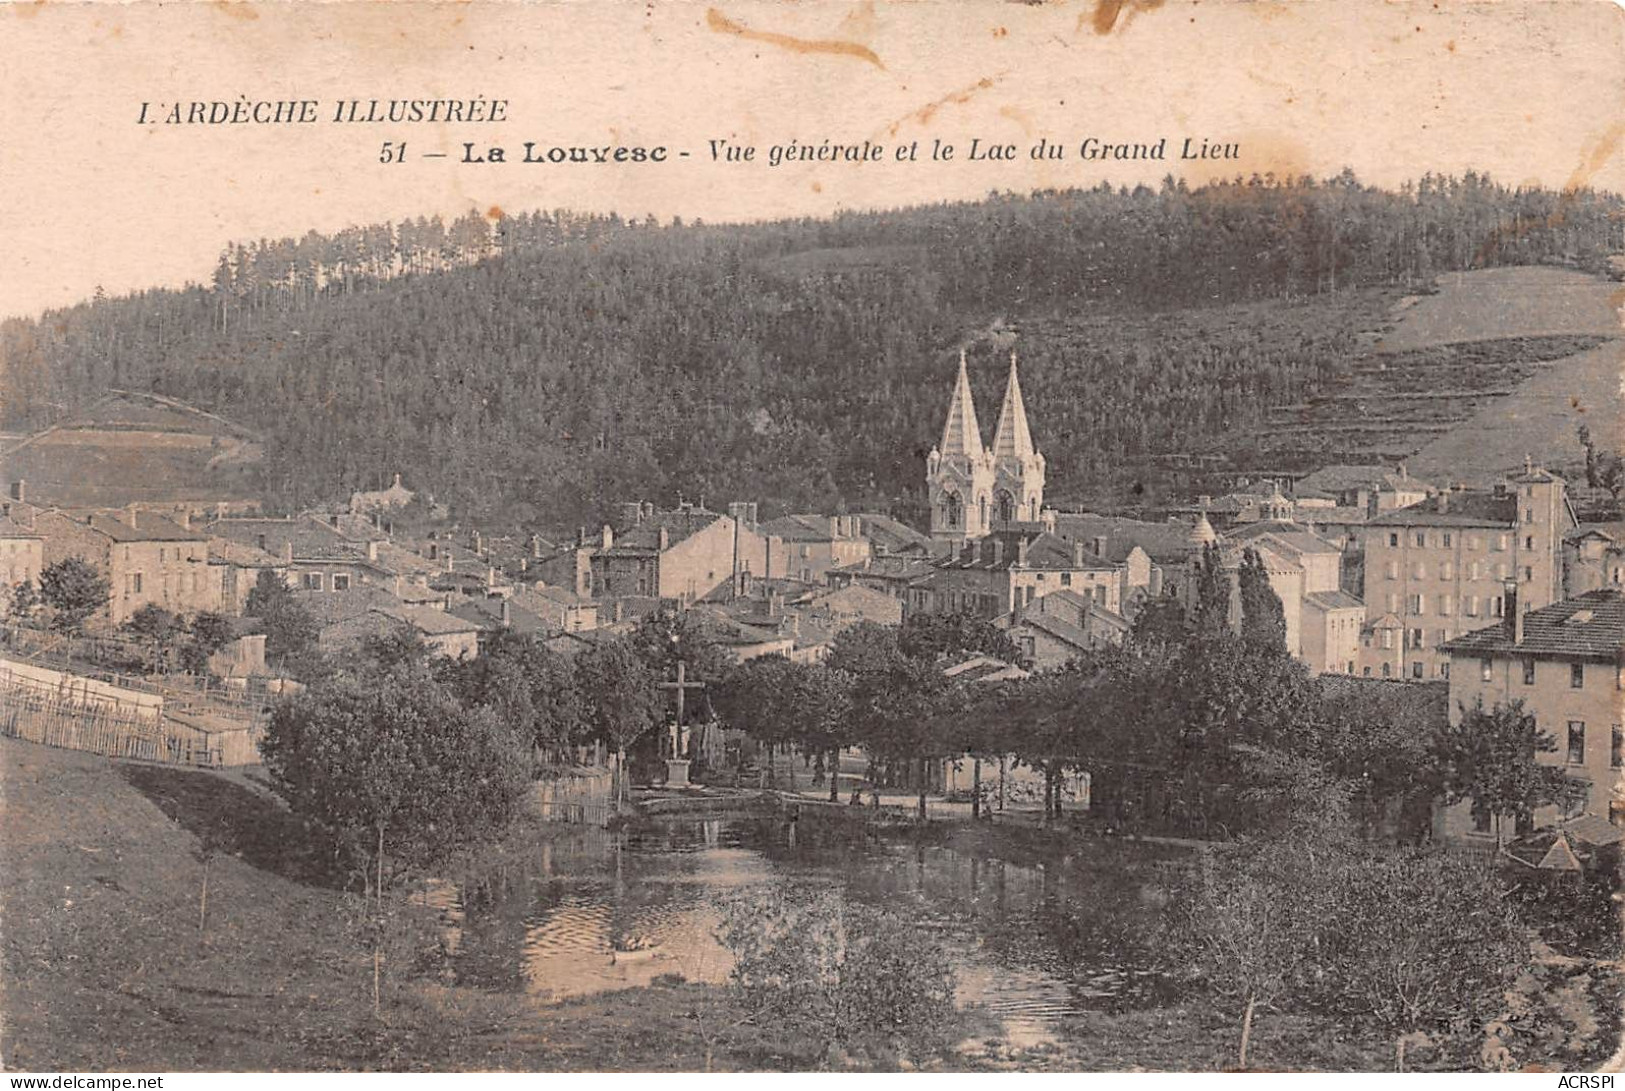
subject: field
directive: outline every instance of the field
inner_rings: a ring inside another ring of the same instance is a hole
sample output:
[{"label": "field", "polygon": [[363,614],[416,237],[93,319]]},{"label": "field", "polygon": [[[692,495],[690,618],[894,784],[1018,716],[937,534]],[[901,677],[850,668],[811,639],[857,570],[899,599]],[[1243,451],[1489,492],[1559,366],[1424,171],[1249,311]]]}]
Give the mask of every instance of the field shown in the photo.
[{"label": "field", "polygon": [[1220,445],[1243,467],[1262,473],[1274,468],[1310,469],[1333,462],[1407,461],[1413,473],[1424,480],[1484,485],[1521,466],[1525,455],[1572,475],[1584,459],[1575,428],[1586,422],[1599,442],[1620,449],[1625,408],[1620,391],[1625,350],[1617,308],[1622,301],[1618,285],[1574,271],[1545,267],[1495,269],[1440,277],[1435,295],[1397,299],[1388,320],[1364,335],[1365,347],[1310,398],[1271,410],[1266,425],[1234,434]]},{"label": "field", "polygon": [[25,480],[30,501],[68,506],[120,506],[135,501],[151,503],[257,499],[258,472],[263,453],[259,440],[231,422],[161,399],[150,400],[143,396],[111,395],[83,417],[30,438],[7,443],[0,455],[0,470],[7,481]]}]

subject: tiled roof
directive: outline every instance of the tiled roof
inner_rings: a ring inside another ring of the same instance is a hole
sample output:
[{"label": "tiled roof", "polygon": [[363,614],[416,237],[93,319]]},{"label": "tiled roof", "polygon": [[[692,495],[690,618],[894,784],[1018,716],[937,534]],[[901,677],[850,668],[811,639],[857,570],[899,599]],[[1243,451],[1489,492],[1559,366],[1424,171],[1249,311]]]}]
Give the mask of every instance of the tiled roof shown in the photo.
[{"label": "tiled roof", "polygon": [[776,536],[785,541],[808,542],[824,542],[847,538],[834,532],[831,525],[833,517],[814,514],[794,514],[780,517],[760,525],[758,529],[762,534]]},{"label": "tiled roof", "polygon": [[877,550],[893,553],[917,549],[929,550],[933,542],[929,536],[889,516],[876,513],[860,513],[857,517],[860,522],[860,536],[868,538]]},{"label": "tiled roof", "polygon": [[37,531],[17,521],[10,514],[0,516],[0,539],[28,539],[43,537]]},{"label": "tiled roof", "polygon": [[[450,615],[472,623],[484,629],[493,630],[503,628],[502,611],[502,600],[490,598],[469,598],[454,606],[448,611]],[[508,621],[506,627],[519,634],[546,633],[556,631],[546,621],[529,610],[510,600],[508,604]]]},{"label": "tiled roof", "polygon": [[481,626],[464,618],[454,616],[447,612],[424,606],[404,605],[397,611],[392,612],[392,616],[401,617],[425,635],[443,635],[475,631]]},{"label": "tiled roof", "polygon": [[273,518],[226,518],[210,523],[207,529],[211,535],[255,546],[279,557],[290,544],[294,560],[342,560],[355,561],[364,557],[364,549],[333,528],[310,518],[281,519]]},{"label": "tiled roof", "polygon": [[1333,554],[1341,552],[1337,546],[1321,538],[1305,527],[1293,522],[1262,521],[1248,524],[1224,534],[1223,544],[1256,542],[1262,539],[1272,540],[1299,554]]},{"label": "tiled roof", "polygon": [[1151,522],[1090,513],[1067,513],[1055,515],[1056,533],[1063,538],[1091,543],[1095,538],[1104,537],[1106,541],[1105,559],[1116,562],[1124,560],[1136,545],[1152,559],[1160,563],[1176,563],[1184,561],[1194,549],[1191,539],[1192,526],[1183,522]]},{"label": "tiled roof", "polygon": [[208,540],[208,558],[212,562],[228,563],[242,567],[276,567],[282,565],[282,559],[251,545],[245,544],[229,538],[210,536]]},{"label": "tiled roof", "polygon": [[134,526],[130,525],[127,515],[97,512],[90,516],[89,525],[116,542],[188,541],[206,541],[206,535],[190,530],[162,516],[145,511],[137,512]]},{"label": "tiled roof", "polygon": [[1565,539],[1572,541],[1593,535],[1600,535],[1616,542],[1625,542],[1625,521],[1612,521],[1610,522],[1595,522],[1579,524],[1565,534]]},{"label": "tiled roof", "polygon": [[1029,613],[1024,615],[1011,624],[1012,629],[1028,626],[1042,631],[1060,641],[1081,650],[1087,650],[1092,643],[1087,632],[1055,615],[1039,613]]},{"label": "tiled roof", "polygon": [[660,529],[667,531],[667,548],[672,547],[716,522],[723,515],[698,507],[685,507],[674,510],[657,512],[644,517],[636,524],[615,532],[612,548],[603,552],[607,555],[635,555],[652,553],[658,549]]},{"label": "tiled roof", "polygon": [[1505,622],[1465,634],[1441,645],[1443,650],[1461,655],[1546,656],[1617,661],[1625,649],[1625,595],[1613,588],[1589,592],[1525,614],[1523,621],[1523,641],[1513,642]]},{"label": "tiled roof", "polygon": [[1341,609],[1349,609],[1364,610],[1364,604],[1361,600],[1348,593],[1340,591],[1330,591],[1311,592],[1304,595],[1304,599],[1317,605],[1326,610]]},{"label": "tiled roof", "polygon": [[[1516,524],[1517,497],[1510,494],[1499,495],[1481,490],[1458,490],[1407,507],[1386,512],[1368,520],[1367,526],[1447,526],[1510,527]],[[1445,510],[1439,510],[1442,502]]]},{"label": "tiled roof", "polygon": [[1390,490],[1407,489],[1428,490],[1427,484],[1417,479],[1402,476],[1381,465],[1334,464],[1317,470],[1298,481],[1293,488],[1294,496],[1336,496],[1342,493],[1362,488],[1375,489],[1385,488]]}]

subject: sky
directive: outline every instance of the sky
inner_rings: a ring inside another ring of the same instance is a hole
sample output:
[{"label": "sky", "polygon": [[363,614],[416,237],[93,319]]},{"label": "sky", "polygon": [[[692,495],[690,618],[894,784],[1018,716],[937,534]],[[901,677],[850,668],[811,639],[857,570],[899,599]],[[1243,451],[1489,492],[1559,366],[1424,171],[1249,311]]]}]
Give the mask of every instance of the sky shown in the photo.
[{"label": "sky", "polygon": [[[1486,171],[1501,181],[1625,189],[1625,9],[1603,0],[1543,3],[1217,2],[1106,0],[1038,6],[983,0],[915,0],[907,3],[578,1],[566,3],[25,3],[0,8],[0,317],[33,313],[92,295],[207,280],[225,244],[414,216],[561,208],[714,221],[812,215],[1044,188],[1267,172],[1329,175],[1349,166],[1364,181],[1393,186],[1426,172]],[[338,100],[472,98],[506,101],[504,121],[393,125],[331,122]],[[317,124],[141,124],[176,102],[242,102],[318,100]],[[517,163],[524,144],[667,147],[667,162],[577,165]],[[769,148],[791,141],[881,145],[883,161],[768,164]],[[1168,141],[1166,161],[1085,162],[1076,154],[1087,137],[1108,143]],[[1239,159],[1176,161],[1184,139],[1238,145]],[[507,148],[509,162],[461,163],[463,143]],[[713,162],[711,140],[757,148],[752,162]],[[970,144],[1015,148],[1015,159],[969,159]],[[1034,160],[1028,153],[1038,139],[1062,146],[1066,160]],[[408,144],[404,161],[380,162],[384,141]],[[930,161],[932,141],[954,145],[954,160]],[[897,162],[896,148],[917,142],[917,160]]]}]

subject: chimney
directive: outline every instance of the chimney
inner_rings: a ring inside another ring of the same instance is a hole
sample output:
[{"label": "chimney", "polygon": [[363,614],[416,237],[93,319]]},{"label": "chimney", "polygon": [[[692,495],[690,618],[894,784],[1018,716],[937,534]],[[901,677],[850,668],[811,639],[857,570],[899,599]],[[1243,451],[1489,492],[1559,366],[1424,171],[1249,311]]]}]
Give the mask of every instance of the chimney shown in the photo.
[{"label": "chimney", "polygon": [[184,529],[191,530],[191,513],[190,509],[182,509],[178,514],[177,523]]},{"label": "chimney", "polygon": [[374,539],[369,539],[366,543],[366,557],[369,562],[376,562],[378,559],[378,542]]},{"label": "chimney", "polygon": [[1004,556],[1004,542],[996,538],[991,540],[991,564],[996,567],[1003,564]]},{"label": "chimney", "polygon": [[657,546],[659,551],[663,553],[669,549],[669,530],[665,527],[658,528],[658,539]]},{"label": "chimney", "polygon": [[608,550],[612,548],[614,539],[613,531],[610,525],[606,524],[602,527],[600,544],[603,550]]},{"label": "chimney", "polygon": [[1082,568],[1084,564],[1085,554],[1085,547],[1083,542],[1079,541],[1073,541],[1073,564],[1075,568]]},{"label": "chimney", "polygon": [[284,563],[289,564],[293,563],[293,547],[291,539],[284,542],[282,550],[282,556]]},{"label": "chimney", "polygon": [[1436,508],[1439,513],[1448,513],[1449,509],[1449,495],[1450,491],[1447,487],[1438,494]]},{"label": "chimney", "polygon": [[778,591],[770,588],[768,591],[766,602],[768,617],[778,617],[782,611],[782,596]]},{"label": "chimney", "polygon": [[264,552],[268,552],[267,537],[264,533],[257,535],[257,546],[260,551]]},{"label": "chimney", "polygon": [[439,558],[439,548],[438,543],[431,541],[428,545],[427,559],[436,560]]},{"label": "chimney", "polygon": [[1025,535],[1018,539],[1017,547],[1017,565],[1025,567],[1027,563],[1029,542]]},{"label": "chimney", "polygon": [[402,576],[398,574],[393,577],[392,586],[394,595],[398,598],[402,596],[404,585],[404,581]]},{"label": "chimney", "polygon": [[624,614],[623,600],[618,599],[613,602],[612,617],[613,623],[618,624],[622,622]]},{"label": "chimney", "polygon": [[478,554],[483,554],[483,539],[481,535],[477,530],[472,530],[470,539],[472,551]]},{"label": "chimney", "polygon": [[642,504],[642,517],[648,519],[652,519],[655,514],[655,505],[650,501],[644,501]]},{"label": "chimney", "polygon": [[1406,463],[1402,461],[1397,465],[1397,476],[1402,480],[1408,480],[1408,469]]},{"label": "chimney", "polygon": [[1106,536],[1095,536],[1093,539],[1093,552],[1095,556],[1103,558],[1105,557],[1108,540]]},{"label": "chimney", "polygon": [[503,628],[509,628],[511,625],[511,611],[509,602],[506,598],[502,598],[500,606],[500,623]]},{"label": "chimney", "polygon": [[452,554],[448,551],[444,556],[445,566],[444,570],[449,573],[453,571],[454,567],[454,559]]},{"label": "chimney", "polygon": [[643,512],[643,503],[634,501],[620,503],[620,519],[623,529],[634,527],[642,522]]},{"label": "chimney", "polygon": [[488,566],[486,582],[487,587],[495,587],[497,582],[497,569],[493,566]]},{"label": "chimney", "polygon": [[[531,558],[540,558],[542,555],[542,545],[540,536],[536,534],[532,534],[529,540],[530,552]],[[584,528],[581,528],[581,534],[583,538],[585,533]]]},{"label": "chimney", "polygon": [[1503,582],[1503,625],[1506,636],[1516,645],[1521,644],[1524,636],[1524,618],[1520,607],[1517,580],[1509,578]]},{"label": "chimney", "polygon": [[138,519],[137,508],[133,502],[126,507],[126,520],[129,526],[133,529],[138,529]]},{"label": "chimney", "polygon": [[19,479],[12,483],[11,494],[11,499],[20,502],[26,502],[26,481],[23,479]]},{"label": "chimney", "polygon": [[831,516],[828,521],[829,523],[829,533],[832,541],[841,537],[844,535],[843,519],[838,516]]}]

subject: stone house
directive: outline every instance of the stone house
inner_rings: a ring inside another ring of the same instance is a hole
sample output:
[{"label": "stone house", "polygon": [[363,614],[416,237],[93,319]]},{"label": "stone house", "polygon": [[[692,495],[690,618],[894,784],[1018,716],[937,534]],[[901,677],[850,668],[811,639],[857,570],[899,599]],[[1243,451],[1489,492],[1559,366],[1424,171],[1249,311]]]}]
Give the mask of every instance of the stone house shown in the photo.
[{"label": "stone house", "polygon": [[767,535],[758,532],[740,510],[724,515],[686,502],[671,510],[658,510],[650,503],[624,505],[620,530],[604,527],[599,544],[590,557],[593,593],[597,598],[648,597],[685,605],[694,603],[722,585],[755,577],[774,578],[784,574],[775,570],[774,555],[778,549]]},{"label": "stone house", "polygon": [[[1528,464],[1526,470],[1491,490],[1445,490],[1425,502],[1383,513],[1369,521],[1363,533],[1365,626],[1359,660],[1362,675],[1422,680],[1447,677],[1451,662],[1441,645],[1502,616],[1504,608],[1502,589],[1508,579],[1516,582],[1521,609],[1538,609],[1558,601],[1563,594],[1562,542],[1576,524],[1560,477]],[[1389,617],[1398,622],[1402,638],[1392,647],[1382,647],[1381,632],[1392,631]]]},{"label": "stone house", "polygon": [[1069,590],[1089,597],[1109,611],[1121,611],[1122,566],[1092,555],[1083,542],[1069,542],[1051,532],[1000,531],[966,543],[949,556],[932,562],[932,572],[910,584],[904,613],[968,613],[993,620],[1054,591]]},{"label": "stone house", "polygon": [[774,567],[779,574],[809,584],[825,584],[830,569],[861,564],[872,555],[871,541],[862,535],[860,519],[854,516],[829,516],[802,514],[784,516],[761,525],[760,532],[782,542],[782,548],[775,551],[781,560]]},{"label": "stone house", "polygon": [[32,525],[35,516],[31,508],[25,512],[18,509],[16,516],[9,512],[0,516],[0,612],[9,612],[13,590],[22,583],[32,584],[37,590],[40,572],[44,566],[44,538]]},{"label": "stone house", "polygon": [[35,529],[43,539],[42,561],[45,568],[73,555],[85,560],[109,581],[111,597],[104,615],[110,625],[121,625],[148,603],[184,615],[220,609],[221,595],[218,573],[209,566],[207,536],[184,525],[133,506],[116,512],[96,511],[79,515],[56,510],[41,513],[35,520]]},{"label": "stone house", "polygon": [[[1625,758],[1625,593],[1613,588],[1589,592],[1525,612],[1521,608],[1507,609],[1498,623],[1448,640],[1440,650],[1449,657],[1450,716],[1454,724],[1479,702],[1487,709],[1521,700],[1539,728],[1555,738],[1557,751],[1538,755],[1542,762],[1561,765],[1589,786],[1582,812],[1625,826],[1625,794],[1620,787]],[[1487,837],[1492,833],[1489,821],[1465,804],[1439,811],[1435,827],[1446,836]],[[1554,807],[1530,816],[1534,823],[1547,826],[1559,817]],[[1524,583],[1510,579],[1504,595],[1514,605]]]}]

